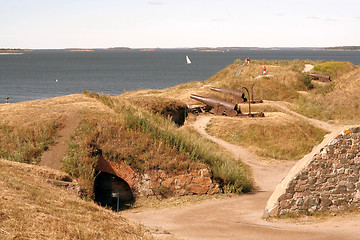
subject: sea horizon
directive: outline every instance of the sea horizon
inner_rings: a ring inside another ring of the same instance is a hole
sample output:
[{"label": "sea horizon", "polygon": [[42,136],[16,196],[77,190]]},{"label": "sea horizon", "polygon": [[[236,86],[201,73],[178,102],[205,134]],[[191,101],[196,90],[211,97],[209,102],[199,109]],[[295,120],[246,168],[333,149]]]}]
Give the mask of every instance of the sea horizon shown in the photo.
[{"label": "sea horizon", "polygon": [[[141,89],[162,89],[193,81],[204,81],[238,59],[244,60],[248,57],[254,60],[289,60],[300,59],[334,61],[348,61],[356,65],[360,65],[360,51],[315,51],[311,49],[298,48],[294,49],[258,49],[244,48],[240,49],[230,48],[203,48],[177,49],[140,49],[136,50],[112,49],[95,49],[91,51],[77,51],[77,49],[60,49],[23,51],[22,54],[8,54],[0,55],[0,103],[4,103],[7,96],[10,102],[19,102],[80,93],[85,90],[113,95],[122,94],[125,90],[130,91]],[[186,54],[191,60],[192,64],[186,64]]]}]

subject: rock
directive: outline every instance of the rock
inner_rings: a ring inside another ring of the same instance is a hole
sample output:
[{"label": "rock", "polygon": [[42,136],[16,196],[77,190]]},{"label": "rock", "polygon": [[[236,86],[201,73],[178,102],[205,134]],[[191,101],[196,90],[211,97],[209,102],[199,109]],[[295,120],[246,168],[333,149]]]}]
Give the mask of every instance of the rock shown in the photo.
[{"label": "rock", "polygon": [[175,179],[173,178],[168,178],[161,182],[161,186],[166,187],[164,188],[174,189],[175,187]]},{"label": "rock", "polygon": [[198,177],[194,177],[192,182],[195,184],[202,185],[210,185],[212,182],[210,178],[208,177],[204,177],[200,176]]},{"label": "rock", "polygon": [[209,187],[208,186],[204,186],[192,184],[193,185],[188,186],[186,190],[191,193],[197,194],[198,195],[205,194],[209,191]]},{"label": "rock", "polygon": [[320,205],[326,207],[331,205],[332,203],[332,202],[329,198],[324,196],[325,197],[320,197]]},{"label": "rock", "polygon": [[188,185],[192,182],[193,177],[190,175],[180,175],[175,178],[175,185],[180,187],[184,187]]},{"label": "rock", "polygon": [[284,200],[280,202],[280,208],[283,209],[289,209],[291,205],[291,201],[289,200]]}]

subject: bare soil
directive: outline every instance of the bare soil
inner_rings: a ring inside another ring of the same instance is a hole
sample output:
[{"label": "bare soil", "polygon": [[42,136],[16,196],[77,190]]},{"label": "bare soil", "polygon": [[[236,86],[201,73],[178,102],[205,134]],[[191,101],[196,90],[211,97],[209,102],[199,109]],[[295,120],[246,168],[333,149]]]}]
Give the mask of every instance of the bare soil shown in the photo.
[{"label": "bare soil", "polygon": [[[204,131],[212,116],[201,116],[193,124],[194,128],[203,136],[219,144],[251,167],[257,187],[256,191],[249,194],[239,195],[234,195],[230,198],[217,199],[213,198],[202,202],[180,207],[167,208],[158,210],[152,209],[122,212],[122,215],[151,228],[164,229],[173,236],[186,239],[212,239],[216,240],[225,239],[327,239],[360,239],[360,217],[355,216],[339,216],[325,219],[305,217],[300,219],[263,219],[262,215],[268,199],[278,184],[295,162],[273,160],[260,158],[253,153],[242,147],[234,145],[209,135]],[[291,111],[284,104],[276,104],[276,106],[287,112],[307,120],[319,127],[332,131],[338,127],[323,122],[306,118]]]},{"label": "bare soil", "polygon": [[61,160],[62,160],[68,149],[68,142],[69,144],[71,134],[74,132],[80,121],[80,120],[76,113],[70,113],[67,117],[65,121],[65,126],[59,133],[59,137],[54,145],[50,147],[50,149],[43,153],[43,154],[39,163],[40,166],[45,166],[49,167],[53,169],[60,170],[62,166]]}]

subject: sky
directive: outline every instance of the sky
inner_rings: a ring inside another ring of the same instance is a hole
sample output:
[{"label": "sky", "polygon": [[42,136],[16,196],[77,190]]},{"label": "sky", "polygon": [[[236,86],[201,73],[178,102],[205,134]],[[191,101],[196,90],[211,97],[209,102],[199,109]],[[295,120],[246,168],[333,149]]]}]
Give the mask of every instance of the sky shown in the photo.
[{"label": "sky", "polygon": [[97,48],[120,47],[143,48],[232,47],[323,47],[360,45],[360,0],[354,0],[212,0],[0,0],[0,48],[56,49],[61,48]]}]

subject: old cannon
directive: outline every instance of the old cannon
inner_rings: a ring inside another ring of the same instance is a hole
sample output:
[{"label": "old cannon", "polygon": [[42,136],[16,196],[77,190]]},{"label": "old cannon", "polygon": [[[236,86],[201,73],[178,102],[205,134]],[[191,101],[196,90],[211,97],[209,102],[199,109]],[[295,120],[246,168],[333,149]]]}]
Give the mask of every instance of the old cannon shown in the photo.
[{"label": "old cannon", "polygon": [[239,103],[244,102],[248,101],[247,100],[247,98],[245,98],[245,93],[234,90],[224,88],[220,88],[212,87],[209,89],[211,90],[224,93],[232,95]]},{"label": "old cannon", "polygon": [[236,104],[222,99],[220,99],[213,97],[205,97],[193,94],[191,94],[190,98],[194,99],[207,105],[213,108],[214,112],[215,115],[219,115],[234,116],[241,114],[240,106]]},{"label": "old cannon", "polygon": [[[224,88],[220,88],[212,87],[209,89],[211,90],[228,94],[232,95],[238,102],[239,103],[244,103],[250,101],[251,104],[252,103],[261,103],[264,101],[260,100],[255,101],[254,98],[254,93],[253,89],[255,84],[254,82],[251,87],[251,92],[252,92],[251,96],[251,100],[250,100],[249,91],[248,94],[248,100],[245,96],[245,93],[243,92],[238,91]],[[243,88],[244,90],[244,87]]]},{"label": "old cannon", "polygon": [[317,80],[323,82],[330,82],[331,80],[329,75],[318,74],[314,73],[310,73],[309,76],[313,78],[315,80]]}]

